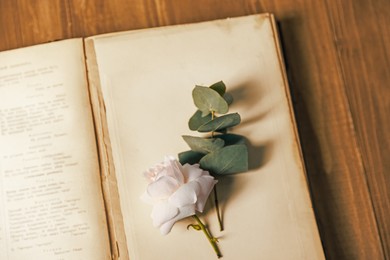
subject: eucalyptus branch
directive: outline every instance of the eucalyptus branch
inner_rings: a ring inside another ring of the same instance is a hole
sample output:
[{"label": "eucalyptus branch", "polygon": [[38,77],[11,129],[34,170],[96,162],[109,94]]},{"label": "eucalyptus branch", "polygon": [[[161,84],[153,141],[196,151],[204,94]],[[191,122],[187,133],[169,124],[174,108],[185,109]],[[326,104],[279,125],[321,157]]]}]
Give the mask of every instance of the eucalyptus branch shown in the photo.
[{"label": "eucalyptus branch", "polygon": [[[215,112],[213,109],[211,112],[211,120],[214,120],[215,116]],[[215,131],[212,131],[211,134],[212,137],[214,137]]]},{"label": "eucalyptus branch", "polygon": [[[215,208],[217,213],[217,217],[219,225],[220,231],[223,231],[224,229],[222,221],[221,213],[220,213],[218,197],[216,185],[215,184],[213,189],[214,195],[214,200]],[[212,110],[211,113],[211,120],[214,120],[215,116],[215,111]],[[212,131],[211,136],[214,137],[215,131]]]},{"label": "eucalyptus branch", "polygon": [[214,195],[214,201],[215,207],[217,214],[218,221],[220,229],[220,231],[223,231],[224,229],[221,215],[219,207],[219,203],[218,198],[216,185],[215,184],[213,189]]},{"label": "eucalyptus branch", "polygon": [[[179,160],[182,165],[188,164],[192,165],[197,164],[204,170],[208,171],[214,177],[228,175],[248,171],[248,150],[243,136],[234,134],[227,133],[227,129],[236,126],[241,123],[241,116],[237,113],[229,113],[229,106],[233,101],[232,96],[227,93],[225,85],[221,80],[208,87],[202,86],[195,86],[192,92],[193,101],[197,109],[188,122],[189,129],[201,133],[208,133],[208,135],[200,137],[196,136],[182,135],[183,139],[187,143],[191,150],[186,151],[179,153]],[[218,257],[222,257],[216,244],[217,240],[213,238],[206,228],[196,215],[192,216],[199,224],[192,224],[188,226],[198,230],[202,230],[213,247]],[[214,203],[217,215],[220,231],[224,230],[221,211],[220,211],[216,184],[213,188],[214,198]]]}]

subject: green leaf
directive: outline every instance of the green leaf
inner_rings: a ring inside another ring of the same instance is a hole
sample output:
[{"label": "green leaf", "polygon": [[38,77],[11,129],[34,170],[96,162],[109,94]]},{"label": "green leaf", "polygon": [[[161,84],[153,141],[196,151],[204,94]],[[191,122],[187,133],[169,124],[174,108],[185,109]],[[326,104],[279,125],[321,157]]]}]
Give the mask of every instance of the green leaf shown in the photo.
[{"label": "green leaf", "polygon": [[183,136],[182,136],[185,141],[194,152],[197,152],[205,154],[209,153],[222,148],[223,147],[225,142],[221,139],[217,138],[204,138],[185,135]]},{"label": "green leaf", "polygon": [[199,162],[204,155],[204,154],[196,152],[190,150],[188,151],[182,152],[178,154],[179,160],[179,162],[183,165],[187,163],[192,165],[193,164],[199,163]]},{"label": "green leaf", "polygon": [[239,124],[241,121],[240,115],[237,113],[231,113],[233,114],[229,114],[218,117],[200,126],[197,130],[200,132],[204,132],[219,131],[219,130],[234,126]]},{"label": "green leaf", "polygon": [[217,82],[211,85],[210,88],[217,92],[223,97],[226,91],[226,87],[223,81],[218,81],[220,82]]},{"label": "green leaf", "polygon": [[189,129],[194,131],[196,130],[202,125],[210,121],[212,117],[211,114],[205,115],[207,116],[202,117],[202,112],[199,110],[198,109],[190,119],[188,123]]},{"label": "green leaf", "polygon": [[233,100],[233,96],[229,93],[226,92],[226,86],[223,81],[219,81],[210,86],[210,88],[214,90],[219,93],[228,104],[228,105],[232,104]]},{"label": "green leaf", "polygon": [[243,136],[235,134],[220,134],[222,135],[217,135],[214,137],[222,139],[225,143],[225,147],[226,146],[241,144],[246,144],[246,138]]},{"label": "green leaf", "polygon": [[231,105],[233,102],[233,96],[229,93],[225,93],[223,96],[224,100],[229,104],[227,105]]},{"label": "green leaf", "polygon": [[235,173],[244,172],[248,170],[248,151],[246,145],[239,144],[241,145],[235,145],[227,146],[223,148],[213,152],[206,155],[199,161],[201,168],[209,171],[214,174],[221,175],[233,174]]},{"label": "green leaf", "polygon": [[198,109],[202,112],[202,116],[206,116],[207,115],[213,111],[222,114],[224,114],[228,112],[228,105],[226,101],[215,91],[214,90],[207,87],[197,86],[193,90],[192,94],[194,102]]}]

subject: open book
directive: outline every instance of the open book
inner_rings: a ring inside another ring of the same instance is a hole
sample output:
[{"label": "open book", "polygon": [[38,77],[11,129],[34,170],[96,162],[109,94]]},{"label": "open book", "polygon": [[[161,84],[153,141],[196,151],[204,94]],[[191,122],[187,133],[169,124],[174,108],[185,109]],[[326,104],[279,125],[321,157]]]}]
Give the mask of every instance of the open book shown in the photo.
[{"label": "open book", "polygon": [[201,217],[209,226],[214,236],[219,237],[219,245],[225,259],[324,259],[323,252],[312,208],[281,55],[273,15],[264,14],[200,23],[141,30],[97,36],[85,39],[70,39],[0,53],[0,259],[216,259],[215,255],[204,236],[186,228],[190,220],[177,222],[169,235],[163,237],[153,225],[150,217],[151,207],[139,199],[146,186],[142,172],[167,156],[188,150],[180,135],[191,134],[186,123],[194,110],[190,91],[197,85],[209,85],[223,79],[234,98],[232,109],[242,115],[242,124],[233,131],[246,136],[251,142],[249,172],[221,178],[218,184],[225,231],[220,233],[212,202]]}]

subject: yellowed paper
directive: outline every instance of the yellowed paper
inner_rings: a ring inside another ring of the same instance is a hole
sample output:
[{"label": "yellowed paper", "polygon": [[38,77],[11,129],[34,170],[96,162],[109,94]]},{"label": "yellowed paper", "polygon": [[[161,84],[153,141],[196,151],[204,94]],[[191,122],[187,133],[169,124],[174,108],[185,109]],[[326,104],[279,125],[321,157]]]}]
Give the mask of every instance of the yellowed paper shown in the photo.
[{"label": "yellowed paper", "polygon": [[215,259],[215,255],[203,234],[185,228],[192,221],[182,221],[175,225],[171,233],[164,237],[153,226],[150,218],[151,206],[143,203],[139,197],[145,190],[146,182],[143,178],[143,171],[161,161],[165,155],[173,155],[189,149],[180,135],[198,135],[188,130],[187,121],[195,111],[191,95],[194,85],[209,85],[222,79],[235,99],[230,112],[239,112],[242,117],[242,124],[233,131],[248,137],[252,145],[250,152],[250,172],[222,178],[218,184],[225,231],[219,232],[214,209],[211,204],[201,218],[207,222],[214,236],[219,237],[221,250],[225,259],[323,259],[324,257],[311,205],[289,100],[288,88],[284,74],[272,17],[268,15],[251,16],[190,25],[177,26],[102,36],[93,38],[110,138],[130,259]]},{"label": "yellowed paper", "polygon": [[105,204],[108,230],[109,229],[112,259],[129,259],[122,213],[119,198],[116,175],[114,174],[115,168],[113,162],[111,145],[110,143],[106,119],[104,103],[102,98],[100,84],[100,79],[98,70],[93,42],[88,40],[85,42],[86,46],[86,52],[89,81],[89,86],[93,111],[99,153],[100,165],[100,172],[102,180],[102,187]]},{"label": "yellowed paper", "polygon": [[0,237],[0,259],[110,259],[110,252],[104,207],[102,197],[95,138],[86,80],[82,39],[74,39],[0,53]]}]

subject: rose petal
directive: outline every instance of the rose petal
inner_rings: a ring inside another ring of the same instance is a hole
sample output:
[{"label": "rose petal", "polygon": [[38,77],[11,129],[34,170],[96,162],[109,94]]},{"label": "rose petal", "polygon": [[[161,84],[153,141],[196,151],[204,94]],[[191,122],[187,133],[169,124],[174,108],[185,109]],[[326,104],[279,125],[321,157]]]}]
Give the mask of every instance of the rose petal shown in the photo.
[{"label": "rose petal", "polygon": [[181,165],[174,157],[170,156],[166,156],[164,160],[164,165],[165,175],[170,176],[177,180],[180,184],[184,183],[184,178],[182,172]]},{"label": "rose petal", "polygon": [[149,204],[153,204],[154,202],[154,201],[149,195],[146,191],[140,196],[140,199]]},{"label": "rose petal", "polygon": [[192,182],[186,184],[182,186],[173,194],[172,194],[168,200],[169,202],[177,207],[182,207],[187,205],[194,204],[197,200],[197,195],[201,190],[201,188],[198,182]]},{"label": "rose petal", "polygon": [[151,168],[150,168],[146,171],[144,173],[145,178],[150,182],[155,181],[160,174],[165,168],[163,164],[164,163],[159,163],[159,164]]},{"label": "rose petal", "polygon": [[168,234],[171,230],[175,222],[176,222],[187,217],[191,216],[195,214],[195,206],[193,205],[189,205],[179,209],[180,213],[172,219],[166,222],[162,225],[160,227],[160,231],[162,235],[164,235]]},{"label": "rose petal", "polygon": [[153,220],[153,224],[155,227],[159,227],[165,223],[166,222],[172,219],[179,214],[179,209],[165,202],[166,203],[161,203],[155,204],[152,211],[151,216]]},{"label": "rose petal", "polygon": [[160,168],[159,172],[156,173],[156,176],[155,176],[153,181],[156,181],[163,177],[169,176],[170,177],[171,177],[168,173],[166,168],[165,167],[161,169]]},{"label": "rose petal", "polygon": [[198,183],[200,187],[200,191],[198,193],[198,198],[196,204],[196,210],[200,212],[203,212],[204,207],[209,196],[214,186],[217,182],[212,176],[202,176],[195,181],[193,181]]},{"label": "rose petal", "polygon": [[173,157],[166,157],[163,162],[145,172],[144,175],[150,182],[145,193],[141,197],[141,199],[154,205],[151,216],[152,217],[154,226],[159,227],[162,234],[168,234],[175,222],[179,220],[195,214],[195,210],[202,211],[206,201],[213,187],[216,182],[213,177],[209,175],[209,172],[202,170],[198,164],[192,165],[187,164],[183,166]]},{"label": "rose petal", "polygon": [[174,156],[170,155],[166,155],[168,156],[164,156],[164,163],[172,161],[175,161],[176,160]]},{"label": "rose petal", "polygon": [[208,173],[209,172],[202,170],[203,169],[199,168],[199,164],[189,165],[191,164],[186,164],[182,166],[183,172],[183,174],[186,180],[186,182],[189,182],[198,178],[204,174]]},{"label": "rose petal", "polygon": [[168,198],[178,187],[178,181],[173,178],[169,176],[163,176],[154,182],[150,183],[147,188],[147,193],[153,198],[160,198],[158,199]]},{"label": "rose petal", "polygon": [[184,177],[182,171],[182,167],[180,163],[175,159],[170,161],[171,163],[170,165],[173,176],[180,184],[183,184],[184,182]]}]

